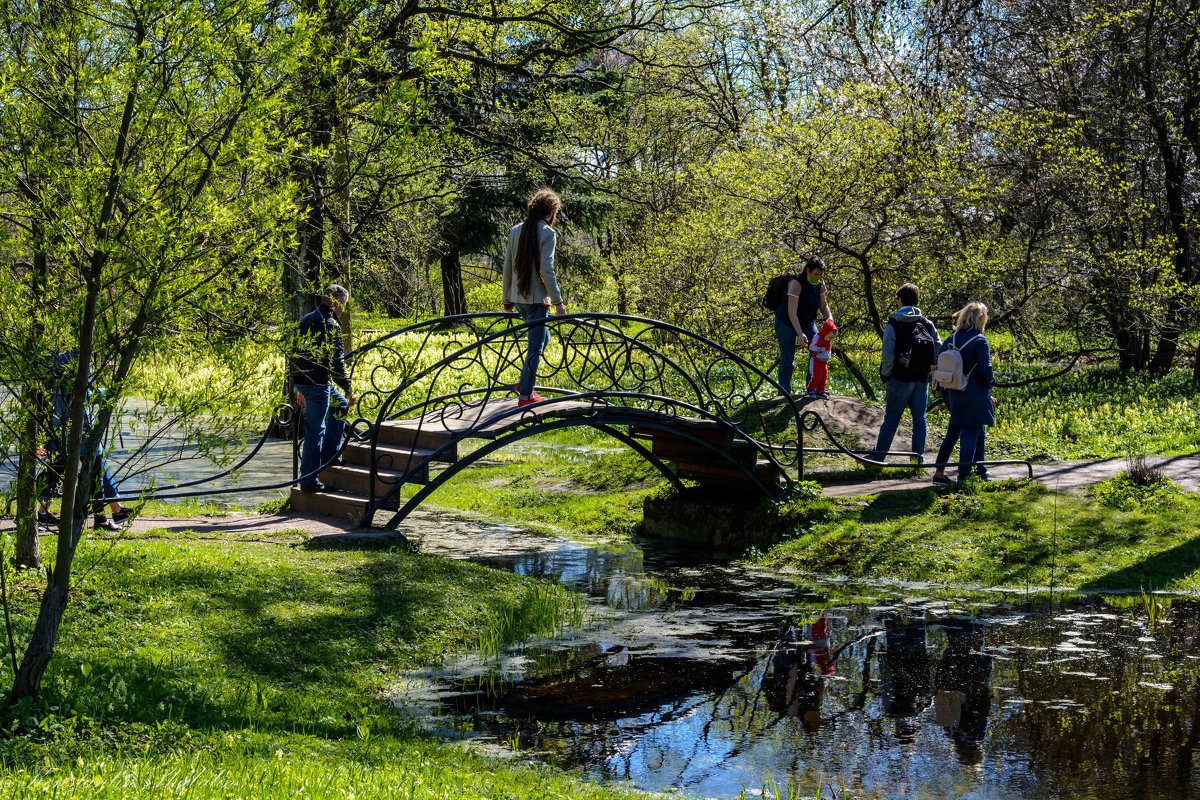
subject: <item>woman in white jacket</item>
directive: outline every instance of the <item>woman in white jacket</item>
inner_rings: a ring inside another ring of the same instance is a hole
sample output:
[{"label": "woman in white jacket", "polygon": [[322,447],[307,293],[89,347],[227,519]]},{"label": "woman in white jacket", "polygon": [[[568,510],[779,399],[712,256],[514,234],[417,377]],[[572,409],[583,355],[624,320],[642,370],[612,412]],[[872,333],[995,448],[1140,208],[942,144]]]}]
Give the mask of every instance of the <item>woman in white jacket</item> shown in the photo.
[{"label": "woman in white jacket", "polygon": [[[566,311],[555,273],[555,251],[557,236],[553,228],[562,204],[557,194],[546,187],[535,192],[529,201],[526,220],[511,229],[503,263],[503,294],[505,311],[518,313],[524,322],[536,323],[547,319],[551,303],[560,316]],[[528,330],[528,346],[518,388],[518,405],[524,406],[543,400],[534,390],[542,353],[551,335],[544,324],[532,324]]]}]

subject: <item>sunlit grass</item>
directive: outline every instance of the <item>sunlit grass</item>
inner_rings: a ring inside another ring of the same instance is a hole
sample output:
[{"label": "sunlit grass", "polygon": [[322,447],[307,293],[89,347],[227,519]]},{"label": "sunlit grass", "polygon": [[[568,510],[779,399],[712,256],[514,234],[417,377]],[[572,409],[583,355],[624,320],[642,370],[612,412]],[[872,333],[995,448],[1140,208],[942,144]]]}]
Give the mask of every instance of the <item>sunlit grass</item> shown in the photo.
[{"label": "sunlit grass", "polygon": [[[13,709],[3,724],[8,735],[0,739],[0,789],[7,797],[375,797],[543,797],[548,790],[570,797],[621,797],[629,794],[600,789],[547,769],[495,764],[453,748],[436,746],[423,739],[386,701],[389,687],[401,671],[434,663],[465,648],[497,649],[504,644],[562,632],[582,619],[582,599],[556,584],[413,552],[401,546],[315,546],[305,534],[283,532],[247,538],[158,531],[114,541],[82,540],[73,599],[38,702]],[[18,643],[27,637],[41,592],[37,573],[22,573],[9,579]]]},{"label": "sunlit grass", "polygon": [[[766,566],[858,578],[894,578],[962,585],[1019,587],[1048,586],[1122,589],[1136,591],[1142,587],[1186,591],[1200,590],[1200,497],[1185,494],[1170,506],[1152,505],[1121,510],[1111,508],[1086,495],[1054,493],[1039,485],[1021,482],[969,485],[965,490],[927,490],[871,496],[821,508],[815,516],[810,511],[791,537],[775,545],[760,560]],[[803,506],[786,513],[806,514]]]}]

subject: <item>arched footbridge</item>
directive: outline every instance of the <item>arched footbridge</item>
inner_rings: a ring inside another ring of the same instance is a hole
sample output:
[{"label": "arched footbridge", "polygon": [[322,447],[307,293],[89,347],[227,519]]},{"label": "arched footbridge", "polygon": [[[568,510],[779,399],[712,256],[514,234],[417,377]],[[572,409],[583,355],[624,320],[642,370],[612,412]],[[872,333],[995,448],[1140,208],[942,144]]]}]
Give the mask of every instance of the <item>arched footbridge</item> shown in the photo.
[{"label": "arched footbridge", "polygon": [[433,492],[477,461],[524,438],[567,427],[586,426],[608,435],[642,456],[678,487],[682,478],[748,496],[774,496],[803,474],[803,433],[825,427],[819,418],[786,395],[772,377],[741,356],[700,335],[665,322],[633,316],[585,313],[550,317],[545,323],[551,334],[536,381],[542,402],[519,407],[514,386],[523,362],[530,325],[509,314],[486,313],[427,320],[389,333],[350,352],[351,378],[360,398],[338,459],[318,473],[331,490],[306,494],[292,487],[293,509],[346,517],[368,526],[386,511],[386,527],[395,527]]}]

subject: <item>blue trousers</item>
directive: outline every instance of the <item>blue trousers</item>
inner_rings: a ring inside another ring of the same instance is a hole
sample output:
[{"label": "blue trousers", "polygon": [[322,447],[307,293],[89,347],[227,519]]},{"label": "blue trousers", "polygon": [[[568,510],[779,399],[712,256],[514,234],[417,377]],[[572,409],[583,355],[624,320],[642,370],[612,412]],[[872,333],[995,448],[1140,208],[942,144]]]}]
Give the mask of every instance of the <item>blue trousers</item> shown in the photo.
[{"label": "blue trousers", "polygon": [[[780,351],[780,359],[778,369],[778,382],[788,394],[792,394],[792,383],[794,371],[794,364],[798,339],[795,331],[788,321],[775,316],[775,332]],[[816,336],[816,326],[814,322],[805,329],[805,333],[810,341]],[[809,373],[811,377],[811,358],[809,364]]]},{"label": "blue trousers", "polygon": [[305,397],[305,431],[300,463],[301,487],[314,488],[318,483],[318,472],[333,461],[340,449],[348,408],[348,401],[338,389],[331,385],[316,386],[298,385],[295,390]]},{"label": "blue trousers", "polygon": [[959,444],[960,453],[958,477],[960,481],[971,474],[972,470],[982,477],[987,477],[988,472],[985,466],[977,466],[977,462],[985,460],[986,425],[963,426],[952,422],[949,426],[945,437],[938,451],[936,465],[938,469],[943,469],[950,459],[955,443]]},{"label": "blue trousers", "polygon": [[[534,324],[528,328],[528,336],[527,349],[518,387],[518,393],[521,398],[529,398],[533,393],[536,383],[537,373],[544,350],[551,338],[550,332],[547,326]],[[516,304],[516,311],[524,322],[533,323],[546,320],[549,314],[548,306],[537,304]]]},{"label": "blue trousers", "polygon": [[922,461],[927,437],[926,410],[928,399],[928,383],[924,381],[912,382],[893,379],[888,382],[886,391],[885,416],[879,432],[877,442],[871,456],[880,459],[890,450],[894,436],[905,410],[909,410],[912,418],[912,450]]}]

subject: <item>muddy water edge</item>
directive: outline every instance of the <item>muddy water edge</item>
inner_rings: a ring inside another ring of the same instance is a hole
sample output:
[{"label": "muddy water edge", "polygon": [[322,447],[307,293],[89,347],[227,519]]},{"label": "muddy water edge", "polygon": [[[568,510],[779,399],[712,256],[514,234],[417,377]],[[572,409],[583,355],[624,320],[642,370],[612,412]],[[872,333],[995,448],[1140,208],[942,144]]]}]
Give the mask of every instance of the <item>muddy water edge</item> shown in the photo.
[{"label": "muddy water edge", "polygon": [[949,590],[932,586],[865,584],[807,577],[784,580],[659,541],[593,547],[529,534],[513,528],[420,515],[405,532],[425,550],[561,582],[589,597],[589,623],[561,639],[526,643],[490,658],[468,657],[408,677],[395,691],[396,704],[441,731],[459,731],[485,745],[505,747],[603,780],[703,797],[734,797],[770,783],[813,791],[819,782],[866,795],[942,798],[1185,798],[1200,791],[1197,751],[1200,746],[1200,600],[1191,597],[1123,595],[1066,596],[1019,592]]}]

